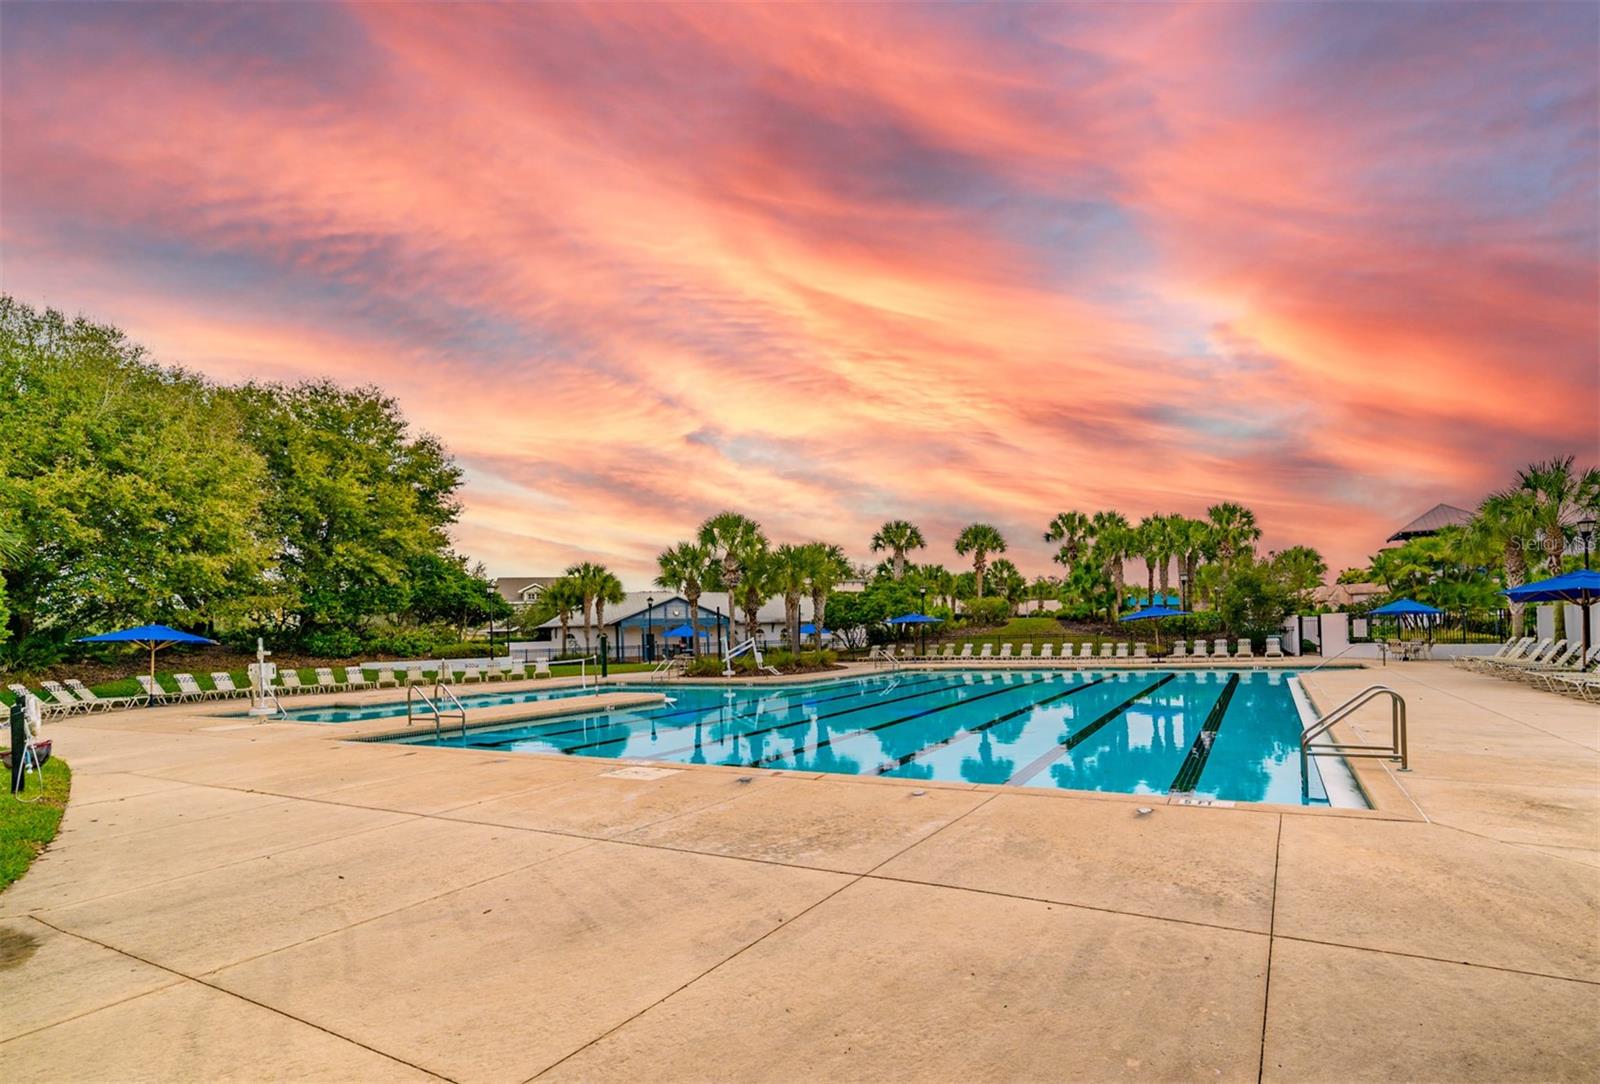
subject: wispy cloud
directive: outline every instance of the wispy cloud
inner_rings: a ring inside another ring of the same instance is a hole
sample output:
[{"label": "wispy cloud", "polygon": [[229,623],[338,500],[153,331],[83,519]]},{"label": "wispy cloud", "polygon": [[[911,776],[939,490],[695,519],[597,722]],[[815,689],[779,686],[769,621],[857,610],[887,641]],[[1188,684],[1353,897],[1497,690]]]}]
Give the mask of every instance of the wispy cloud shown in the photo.
[{"label": "wispy cloud", "polygon": [[120,323],[164,358],[229,378],[327,375],[385,386],[460,455],[470,477],[460,542],[498,571],[540,570],[595,554],[642,581],[656,552],[722,506],[750,510],[782,537],[828,536],[860,555],[879,519],[909,515],[942,540],[971,518],[993,519],[1015,535],[1024,567],[1043,569],[1042,524],[1065,506],[1194,512],[1223,497],[1257,506],[1272,543],[1313,542],[1339,563],[1361,558],[1399,521],[1439,499],[1467,503],[1528,458],[1600,445],[1597,13],[1591,5],[917,6],[9,5],[4,8],[0,234],[6,290]]}]

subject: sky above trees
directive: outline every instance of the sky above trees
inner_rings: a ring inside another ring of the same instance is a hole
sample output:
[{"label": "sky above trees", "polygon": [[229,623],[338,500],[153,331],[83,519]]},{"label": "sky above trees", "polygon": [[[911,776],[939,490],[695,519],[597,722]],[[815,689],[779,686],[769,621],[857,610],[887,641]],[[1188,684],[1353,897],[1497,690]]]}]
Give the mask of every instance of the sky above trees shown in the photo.
[{"label": "sky above trees", "polygon": [[[1012,540],[1032,540],[1064,508],[1189,513],[1226,499],[1255,509],[1267,548],[1309,542],[1336,568],[1363,560],[1393,528],[1440,500],[1470,507],[1520,464],[1560,454],[1592,457],[1600,430],[1597,7],[1540,5],[849,6],[7,5],[0,12],[0,237],[5,291],[121,326],[160,358],[225,380],[317,378],[379,385],[454,451],[467,475],[458,546],[499,573],[551,571],[590,558],[642,583],[659,552],[720,508],[746,510],[783,538],[824,537],[865,558],[870,533],[887,518],[919,523],[938,562],[966,522],[993,522]],[[1052,546],[1007,552],[1025,572],[1046,571]]]}]

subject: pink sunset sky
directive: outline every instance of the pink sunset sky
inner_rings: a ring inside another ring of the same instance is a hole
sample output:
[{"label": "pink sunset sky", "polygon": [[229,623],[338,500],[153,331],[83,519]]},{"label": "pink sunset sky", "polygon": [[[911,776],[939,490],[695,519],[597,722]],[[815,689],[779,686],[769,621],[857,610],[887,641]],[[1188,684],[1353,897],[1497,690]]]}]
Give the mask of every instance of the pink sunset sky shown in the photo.
[{"label": "pink sunset sky", "polygon": [[934,543],[922,557],[957,564],[949,542],[965,522],[997,523],[1025,573],[1051,570],[1041,531],[1058,510],[1198,513],[1220,499],[1254,507],[1271,546],[1315,544],[1335,568],[1363,561],[1394,528],[1440,500],[1469,506],[1528,461],[1563,453],[1594,459],[1600,439],[1597,9],[1595,4],[608,6],[11,4],[1,13],[0,218],[4,289],[24,300],[118,324],[159,358],[228,381],[319,377],[380,385],[450,446],[467,472],[458,547],[499,574],[548,574],[577,559],[600,559],[643,587],[660,550],[724,507],[754,515],[776,540],[830,539],[859,559],[883,519],[913,519]]}]

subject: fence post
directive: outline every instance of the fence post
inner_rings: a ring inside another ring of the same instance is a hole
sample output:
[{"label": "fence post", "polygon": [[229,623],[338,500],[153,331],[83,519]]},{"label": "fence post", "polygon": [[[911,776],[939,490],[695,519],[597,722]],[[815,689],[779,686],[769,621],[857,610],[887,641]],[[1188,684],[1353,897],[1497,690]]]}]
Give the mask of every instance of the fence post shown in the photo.
[{"label": "fence post", "polygon": [[602,632],[599,635],[599,659],[601,675],[602,678],[608,677],[608,638],[606,633]]}]

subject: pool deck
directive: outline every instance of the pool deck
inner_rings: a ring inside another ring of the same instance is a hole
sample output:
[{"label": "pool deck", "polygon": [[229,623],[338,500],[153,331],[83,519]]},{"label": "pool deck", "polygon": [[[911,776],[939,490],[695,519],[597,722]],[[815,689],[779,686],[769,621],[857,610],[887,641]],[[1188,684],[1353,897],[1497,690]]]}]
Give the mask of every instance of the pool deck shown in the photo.
[{"label": "pool deck", "polygon": [[[675,765],[663,770],[609,761],[351,742],[348,727],[217,719],[239,702],[76,717],[48,728],[75,779],[61,836],[0,902],[0,1079],[7,1080],[838,1080],[1594,1080],[1600,1068],[1600,709],[1432,662],[1321,671],[1303,683],[1323,708],[1380,679],[1409,701],[1413,772],[1368,760],[1357,770],[1377,809],[1184,808],[1148,798]],[[1351,728],[1374,734],[1388,718],[1373,704]]]}]

